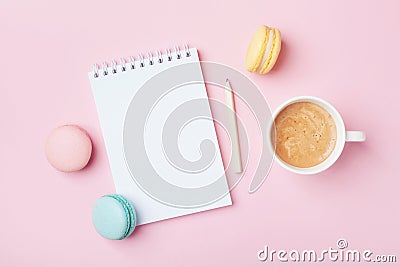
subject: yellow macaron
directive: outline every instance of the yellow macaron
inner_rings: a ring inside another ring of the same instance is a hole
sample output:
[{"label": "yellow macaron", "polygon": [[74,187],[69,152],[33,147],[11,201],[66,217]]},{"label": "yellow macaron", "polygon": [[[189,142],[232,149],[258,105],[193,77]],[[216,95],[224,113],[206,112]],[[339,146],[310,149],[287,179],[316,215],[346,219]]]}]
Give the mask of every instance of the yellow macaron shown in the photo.
[{"label": "yellow macaron", "polygon": [[275,28],[271,28],[267,26],[261,25],[254,34],[250,43],[246,56],[246,69],[251,72],[257,72],[261,74],[266,74],[272,69],[276,62],[281,49],[281,35],[279,30]]}]

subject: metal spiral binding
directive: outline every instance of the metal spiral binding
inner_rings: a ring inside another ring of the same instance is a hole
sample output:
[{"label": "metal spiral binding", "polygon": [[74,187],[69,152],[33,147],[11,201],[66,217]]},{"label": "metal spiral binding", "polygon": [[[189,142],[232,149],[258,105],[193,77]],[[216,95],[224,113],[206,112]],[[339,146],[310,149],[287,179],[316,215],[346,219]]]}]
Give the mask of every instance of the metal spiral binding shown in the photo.
[{"label": "metal spiral binding", "polygon": [[[168,47],[163,54],[158,48],[155,55],[150,51],[146,54],[146,58],[141,52],[136,60],[134,56],[129,56],[129,62],[126,61],[125,58],[120,58],[118,63],[115,59],[111,61],[111,72],[108,68],[109,66],[105,60],[101,65],[101,70],[98,65],[99,64],[94,64],[93,67],[94,78],[99,78],[100,75],[105,76],[116,74],[120,71],[125,72],[129,70],[133,70],[139,67],[145,67],[145,60],[147,59],[149,65],[162,64],[165,60],[170,61],[174,60],[171,50]],[[189,48],[187,44],[185,44],[182,50],[177,46],[174,47],[174,52],[177,60],[181,60],[183,55],[186,57],[190,57],[191,55]],[[121,66],[119,71],[118,66]]]}]

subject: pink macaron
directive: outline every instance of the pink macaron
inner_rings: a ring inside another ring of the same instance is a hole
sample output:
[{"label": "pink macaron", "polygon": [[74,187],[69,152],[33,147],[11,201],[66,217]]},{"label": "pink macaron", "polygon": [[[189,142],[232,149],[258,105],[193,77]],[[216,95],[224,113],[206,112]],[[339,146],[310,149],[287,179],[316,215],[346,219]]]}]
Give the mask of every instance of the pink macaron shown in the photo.
[{"label": "pink macaron", "polygon": [[45,151],[47,159],[52,166],[59,171],[70,172],[81,170],[88,164],[92,153],[92,142],[87,132],[78,126],[74,125],[65,125],[56,128],[51,132],[47,139],[45,146]]}]

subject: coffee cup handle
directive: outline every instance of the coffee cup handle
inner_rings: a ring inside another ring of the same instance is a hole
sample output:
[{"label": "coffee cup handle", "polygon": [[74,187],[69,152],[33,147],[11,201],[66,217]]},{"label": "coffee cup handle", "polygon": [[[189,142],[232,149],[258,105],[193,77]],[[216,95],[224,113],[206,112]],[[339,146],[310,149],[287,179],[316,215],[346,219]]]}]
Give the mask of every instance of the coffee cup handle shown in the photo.
[{"label": "coffee cup handle", "polygon": [[346,142],[364,142],[366,140],[366,136],[365,132],[361,131],[346,131]]}]

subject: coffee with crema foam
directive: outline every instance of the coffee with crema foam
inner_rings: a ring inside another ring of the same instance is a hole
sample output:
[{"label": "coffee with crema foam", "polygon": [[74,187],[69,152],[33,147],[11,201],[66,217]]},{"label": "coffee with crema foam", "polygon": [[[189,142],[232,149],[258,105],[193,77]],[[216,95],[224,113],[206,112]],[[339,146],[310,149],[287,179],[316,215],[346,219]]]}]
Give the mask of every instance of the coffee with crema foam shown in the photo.
[{"label": "coffee with crema foam", "polygon": [[276,153],[279,158],[288,164],[296,167],[305,168],[316,166],[328,158],[334,149],[336,142],[336,138],[337,134],[335,122],[329,112],[319,105],[311,102],[296,102],[283,109],[278,115],[275,120],[276,133],[275,137]]}]

